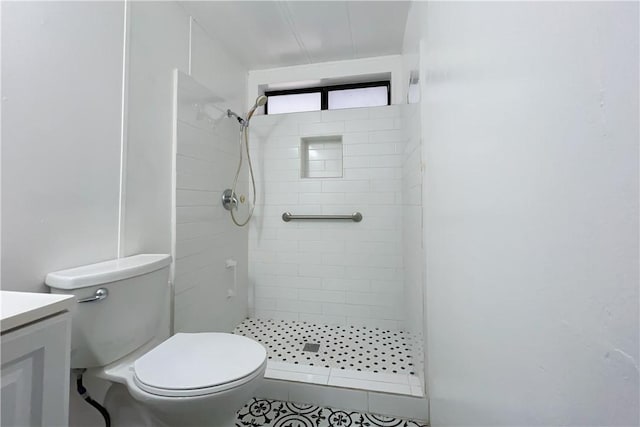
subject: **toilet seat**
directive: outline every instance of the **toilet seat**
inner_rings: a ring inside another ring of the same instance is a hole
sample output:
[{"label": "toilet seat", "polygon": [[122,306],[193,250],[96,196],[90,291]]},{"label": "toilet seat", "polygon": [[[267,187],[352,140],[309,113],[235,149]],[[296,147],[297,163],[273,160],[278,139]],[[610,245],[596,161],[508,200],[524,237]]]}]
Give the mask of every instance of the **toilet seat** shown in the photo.
[{"label": "toilet seat", "polygon": [[170,397],[183,397],[207,395],[231,389],[246,383],[261,375],[266,363],[266,351],[262,345],[246,337],[225,333],[178,333],[143,355],[133,363],[133,381],[142,390],[155,395]]}]

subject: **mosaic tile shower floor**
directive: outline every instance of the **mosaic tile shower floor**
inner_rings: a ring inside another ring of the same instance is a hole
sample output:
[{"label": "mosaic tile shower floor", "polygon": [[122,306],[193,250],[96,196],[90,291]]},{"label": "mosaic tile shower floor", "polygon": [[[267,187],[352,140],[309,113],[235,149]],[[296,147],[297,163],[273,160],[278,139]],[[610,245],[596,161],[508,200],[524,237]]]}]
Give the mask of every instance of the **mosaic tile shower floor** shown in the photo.
[{"label": "mosaic tile shower floor", "polygon": [[[235,328],[234,333],[252,338],[266,346],[269,360],[298,364],[384,373],[410,374],[415,375],[413,362],[411,358],[411,340],[409,334],[399,331],[387,331],[376,328],[317,325],[304,322],[275,320],[247,319]],[[306,343],[320,344],[318,352],[302,351]]]},{"label": "mosaic tile shower floor", "polygon": [[381,416],[345,410],[341,410],[318,406],[254,398],[239,411],[235,427],[362,427],[425,427],[428,425],[421,422]]}]

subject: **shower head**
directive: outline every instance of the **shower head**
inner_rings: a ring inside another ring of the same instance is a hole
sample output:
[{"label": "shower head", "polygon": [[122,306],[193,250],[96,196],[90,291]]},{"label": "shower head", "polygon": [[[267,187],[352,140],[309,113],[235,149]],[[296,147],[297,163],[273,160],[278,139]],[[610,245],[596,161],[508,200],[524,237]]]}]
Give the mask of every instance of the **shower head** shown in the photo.
[{"label": "shower head", "polygon": [[227,110],[227,116],[236,118],[240,124],[242,129],[248,128],[249,121],[257,108],[263,106],[267,103],[267,97],[261,94],[256,100],[254,104],[251,108],[247,114],[246,119],[244,119],[234,112],[230,110]]},{"label": "shower head", "polygon": [[256,100],[254,104],[249,111],[247,115],[246,121],[248,122],[251,118],[255,111],[259,106],[264,106],[267,102],[267,96],[263,95],[260,95]]},{"label": "shower head", "polygon": [[265,105],[267,101],[267,97],[264,95],[260,95],[256,100],[255,105],[258,106],[263,106]]}]

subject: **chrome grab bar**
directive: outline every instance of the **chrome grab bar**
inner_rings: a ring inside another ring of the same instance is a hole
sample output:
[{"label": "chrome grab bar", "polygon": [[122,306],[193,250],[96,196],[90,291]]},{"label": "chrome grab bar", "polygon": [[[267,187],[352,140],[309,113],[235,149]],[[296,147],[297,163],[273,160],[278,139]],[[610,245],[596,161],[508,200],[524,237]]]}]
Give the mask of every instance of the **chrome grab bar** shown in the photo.
[{"label": "chrome grab bar", "polygon": [[364,218],[360,212],[356,212],[350,215],[294,215],[289,212],[285,212],[282,216],[282,220],[286,222],[293,220],[351,220],[354,222],[359,222]]},{"label": "chrome grab bar", "polygon": [[94,296],[82,298],[77,300],[78,303],[94,302],[103,300],[103,299],[107,298],[108,294],[108,290],[104,288],[100,288],[95,291]]}]

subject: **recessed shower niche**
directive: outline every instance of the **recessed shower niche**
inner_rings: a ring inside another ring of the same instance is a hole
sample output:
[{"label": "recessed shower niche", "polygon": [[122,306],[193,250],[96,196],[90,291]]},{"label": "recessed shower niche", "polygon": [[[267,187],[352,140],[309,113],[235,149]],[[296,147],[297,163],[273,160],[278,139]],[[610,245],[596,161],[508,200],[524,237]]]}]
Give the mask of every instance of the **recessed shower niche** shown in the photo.
[{"label": "recessed shower niche", "polygon": [[343,152],[342,135],[335,136],[323,136],[305,137],[301,138],[301,178],[341,178],[343,175]]}]

